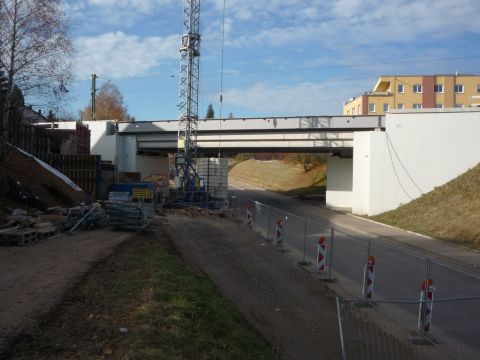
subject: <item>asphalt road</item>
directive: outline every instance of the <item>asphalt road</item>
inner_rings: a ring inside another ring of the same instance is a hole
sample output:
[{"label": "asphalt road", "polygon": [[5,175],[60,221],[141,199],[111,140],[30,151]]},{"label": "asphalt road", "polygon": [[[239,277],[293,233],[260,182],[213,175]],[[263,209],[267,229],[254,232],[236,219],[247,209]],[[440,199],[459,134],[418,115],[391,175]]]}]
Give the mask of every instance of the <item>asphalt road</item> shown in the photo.
[{"label": "asphalt road", "polygon": [[[315,263],[319,235],[327,236],[327,268],[331,268],[333,277],[338,279],[337,287],[342,296],[349,298],[362,298],[364,268],[369,255],[375,256],[374,300],[408,301],[419,301],[422,281],[427,277],[433,279],[434,291],[434,299],[453,299],[479,297],[478,299],[467,299],[434,303],[430,336],[442,346],[446,346],[456,357],[464,359],[480,359],[480,345],[477,340],[480,332],[480,275],[476,268],[480,263],[480,255],[455,245],[361,219],[341,211],[333,211],[318,204],[287,197],[246,184],[230,179],[230,195],[236,197],[239,218],[245,216],[245,200],[253,200],[253,229],[265,237],[274,240],[277,220],[283,219],[284,245],[289,252],[300,261]],[[410,329],[416,329],[418,316],[418,304],[382,304],[377,307]],[[332,245],[331,228],[334,228]]]}]

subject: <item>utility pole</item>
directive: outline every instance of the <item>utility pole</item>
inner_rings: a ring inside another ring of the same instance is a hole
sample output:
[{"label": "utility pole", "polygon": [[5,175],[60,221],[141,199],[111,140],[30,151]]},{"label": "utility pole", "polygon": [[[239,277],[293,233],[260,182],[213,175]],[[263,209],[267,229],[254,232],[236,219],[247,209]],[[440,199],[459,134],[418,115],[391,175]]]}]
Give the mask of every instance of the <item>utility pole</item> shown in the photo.
[{"label": "utility pole", "polygon": [[95,121],[96,119],[96,90],[97,92],[96,85],[96,79],[99,77],[95,74],[93,74],[91,75],[92,79],[92,82],[91,99],[92,120]]},{"label": "utility pole", "polygon": [[198,177],[196,171],[197,145],[198,109],[199,89],[199,69],[200,47],[200,33],[199,24],[200,12],[200,0],[184,0],[183,33],[181,41],[180,54],[181,54],[180,67],[179,101],[178,105],[179,111],[178,148],[175,161],[176,173],[176,180],[177,196],[185,198],[188,197],[193,200],[195,190],[198,186]]}]

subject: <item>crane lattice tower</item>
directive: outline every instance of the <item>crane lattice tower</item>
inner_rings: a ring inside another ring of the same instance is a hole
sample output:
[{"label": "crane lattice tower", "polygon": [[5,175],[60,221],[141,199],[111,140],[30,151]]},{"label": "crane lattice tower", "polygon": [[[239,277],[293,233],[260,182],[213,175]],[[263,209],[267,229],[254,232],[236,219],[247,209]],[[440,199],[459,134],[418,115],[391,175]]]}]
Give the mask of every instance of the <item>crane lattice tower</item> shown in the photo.
[{"label": "crane lattice tower", "polygon": [[197,181],[196,168],[197,146],[198,109],[199,95],[199,69],[200,47],[200,0],[184,0],[183,28],[183,33],[181,41],[180,54],[181,54],[180,67],[179,101],[178,105],[179,111],[178,148],[176,159],[177,181],[177,188],[183,191],[184,196],[187,192],[195,190]]}]

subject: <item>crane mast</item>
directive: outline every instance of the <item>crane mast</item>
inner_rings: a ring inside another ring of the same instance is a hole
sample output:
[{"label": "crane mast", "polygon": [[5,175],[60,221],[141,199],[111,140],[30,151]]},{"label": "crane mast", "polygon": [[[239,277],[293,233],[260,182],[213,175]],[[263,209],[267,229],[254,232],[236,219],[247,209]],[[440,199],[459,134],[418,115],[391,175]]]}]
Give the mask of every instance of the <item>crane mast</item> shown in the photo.
[{"label": "crane mast", "polygon": [[198,186],[198,177],[196,171],[197,145],[198,109],[199,95],[199,69],[200,47],[200,0],[184,0],[183,29],[183,34],[181,40],[180,55],[181,53],[180,66],[179,101],[178,103],[179,113],[178,148],[175,161],[176,173],[176,183],[177,193],[184,198],[191,194],[192,198],[195,190]]}]

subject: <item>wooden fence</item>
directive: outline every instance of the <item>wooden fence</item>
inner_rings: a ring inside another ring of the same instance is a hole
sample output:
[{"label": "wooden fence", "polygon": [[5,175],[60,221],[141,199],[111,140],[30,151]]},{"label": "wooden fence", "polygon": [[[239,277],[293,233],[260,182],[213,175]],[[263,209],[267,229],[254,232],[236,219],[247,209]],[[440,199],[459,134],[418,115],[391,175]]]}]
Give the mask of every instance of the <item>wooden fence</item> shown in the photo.
[{"label": "wooden fence", "polygon": [[91,199],[93,200],[97,199],[100,190],[101,172],[101,156],[97,155],[73,155],[51,154],[39,154],[39,158],[54,168],[67,176],[86,192],[87,194],[91,194]]}]

